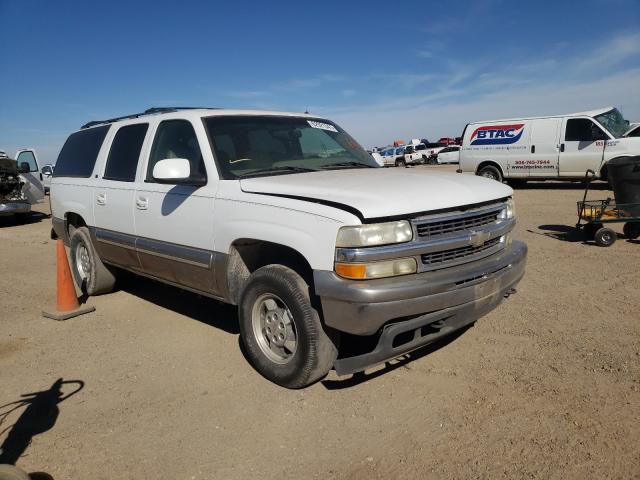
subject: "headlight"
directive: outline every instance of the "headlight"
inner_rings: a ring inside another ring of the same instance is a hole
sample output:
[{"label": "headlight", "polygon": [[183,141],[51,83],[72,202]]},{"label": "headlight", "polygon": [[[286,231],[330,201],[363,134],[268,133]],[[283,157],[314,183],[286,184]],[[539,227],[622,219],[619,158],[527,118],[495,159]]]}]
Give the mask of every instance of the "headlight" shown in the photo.
[{"label": "headlight", "polygon": [[365,263],[335,263],[335,272],[342,277],[350,279],[362,280],[367,279],[382,278],[401,275],[411,274],[417,272],[417,265],[415,259],[411,258],[403,258],[394,260]]},{"label": "headlight", "polygon": [[509,198],[506,203],[505,207],[501,212],[499,216],[500,219],[510,219],[515,218],[516,213],[514,200],[511,198]]},{"label": "headlight", "polygon": [[413,239],[413,232],[410,223],[405,220],[401,221],[391,222],[376,224],[369,224],[357,226],[353,226],[341,227],[338,232],[336,244],[337,247],[365,247],[407,242]]}]

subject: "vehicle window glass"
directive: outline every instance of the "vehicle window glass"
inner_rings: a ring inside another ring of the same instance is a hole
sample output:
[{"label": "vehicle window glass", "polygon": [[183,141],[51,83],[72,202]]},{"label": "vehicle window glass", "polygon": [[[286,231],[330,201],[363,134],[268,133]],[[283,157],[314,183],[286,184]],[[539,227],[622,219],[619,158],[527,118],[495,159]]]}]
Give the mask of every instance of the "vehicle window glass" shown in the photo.
[{"label": "vehicle window glass", "polygon": [[79,177],[88,178],[91,174],[95,165],[96,160],[104,139],[111,125],[106,125],[82,130],[71,135],[64,144],[56,162],[53,177]]},{"label": "vehicle window glass", "polygon": [[635,128],[635,129],[628,133],[627,137],[640,137],[640,127]]},{"label": "vehicle window glass", "polygon": [[592,141],[607,138],[605,133],[594,123],[589,119],[569,119],[566,124],[565,141]]},{"label": "vehicle window glass", "polygon": [[136,171],[142,145],[148,128],[148,123],[125,126],[119,129],[115,136],[111,146],[105,170],[104,179],[131,182],[135,180]]},{"label": "vehicle window glass", "polygon": [[629,127],[629,123],[616,108],[615,108],[607,112],[596,116],[595,115],[595,119],[609,131],[614,137],[619,138],[627,131]]},{"label": "vehicle window glass", "polygon": [[425,148],[427,147],[423,144],[419,144],[415,146],[415,150],[418,151],[427,149]]},{"label": "vehicle window glass", "polygon": [[190,179],[199,180],[206,178],[206,171],[203,159],[195,131],[191,123],[186,120],[167,120],[160,123],[156,132],[148,163],[146,179],[147,182],[154,182],[153,177],[153,168],[158,161],[166,159],[179,158],[188,160],[190,164]]},{"label": "vehicle window glass", "polygon": [[27,163],[29,166],[29,172],[37,172],[38,168],[36,160],[33,152],[29,151],[25,151],[18,154],[17,163],[19,167],[24,163]]},{"label": "vehicle window glass", "polygon": [[351,137],[338,126],[326,120],[305,117],[253,116],[213,116],[203,119],[205,124],[220,174],[224,179],[233,179],[249,175],[255,176],[303,171],[350,166],[379,167],[376,161]]},{"label": "vehicle window glass", "polygon": [[449,153],[447,152],[453,151],[451,149],[447,147],[447,148],[442,149],[440,153]]},{"label": "vehicle window glass", "polygon": [[405,149],[404,148],[403,146],[402,148],[400,148],[396,149],[396,155],[398,155],[403,154]]}]

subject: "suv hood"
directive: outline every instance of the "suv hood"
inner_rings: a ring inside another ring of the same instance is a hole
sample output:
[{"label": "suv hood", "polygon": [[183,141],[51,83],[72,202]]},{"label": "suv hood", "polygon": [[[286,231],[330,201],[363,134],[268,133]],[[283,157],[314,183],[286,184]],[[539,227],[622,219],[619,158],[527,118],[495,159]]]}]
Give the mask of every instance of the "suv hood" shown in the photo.
[{"label": "suv hood", "polygon": [[512,195],[512,188],[495,181],[473,175],[430,171],[425,169],[381,168],[370,169],[344,169],[244,179],[240,181],[241,188],[244,192],[294,197],[303,200],[326,202],[328,204],[340,204],[356,210],[366,219],[397,216],[460,207],[504,198]]}]

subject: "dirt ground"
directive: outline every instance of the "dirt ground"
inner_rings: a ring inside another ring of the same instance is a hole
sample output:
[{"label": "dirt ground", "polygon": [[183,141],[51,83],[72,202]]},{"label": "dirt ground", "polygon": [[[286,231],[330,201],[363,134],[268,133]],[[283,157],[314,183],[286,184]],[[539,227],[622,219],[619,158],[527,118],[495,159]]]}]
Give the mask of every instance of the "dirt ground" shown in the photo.
[{"label": "dirt ground", "polygon": [[[338,378],[335,374],[304,390],[291,391],[272,385],[252,370],[240,350],[235,308],[144,279],[127,278],[116,293],[90,299],[97,312],[64,322],[43,319],[40,311],[55,301],[55,251],[45,204],[29,224],[21,225],[0,218],[0,402],[0,439],[6,451],[22,453],[16,464],[29,472],[46,472],[56,480],[109,479],[383,478],[545,478],[640,478],[640,242],[621,238],[610,249],[584,243],[573,229],[581,185],[561,183],[540,183],[515,191],[518,221],[516,237],[529,243],[528,270],[516,293],[473,327],[456,337],[362,376]],[[21,439],[12,424],[28,422],[39,434]],[[600,187],[591,197],[604,198],[613,194]],[[41,391],[35,402],[4,405],[35,398],[24,394]],[[57,396],[58,387],[66,395],[83,387],[68,398]]]}]

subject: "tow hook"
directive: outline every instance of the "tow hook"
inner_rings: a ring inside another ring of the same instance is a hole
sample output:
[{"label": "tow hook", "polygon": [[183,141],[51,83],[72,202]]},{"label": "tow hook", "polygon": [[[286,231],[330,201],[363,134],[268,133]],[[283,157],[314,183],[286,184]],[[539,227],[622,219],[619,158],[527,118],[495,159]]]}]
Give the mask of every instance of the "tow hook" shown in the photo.
[{"label": "tow hook", "polygon": [[508,298],[511,295],[517,293],[517,289],[512,287],[504,293],[504,298]]}]

